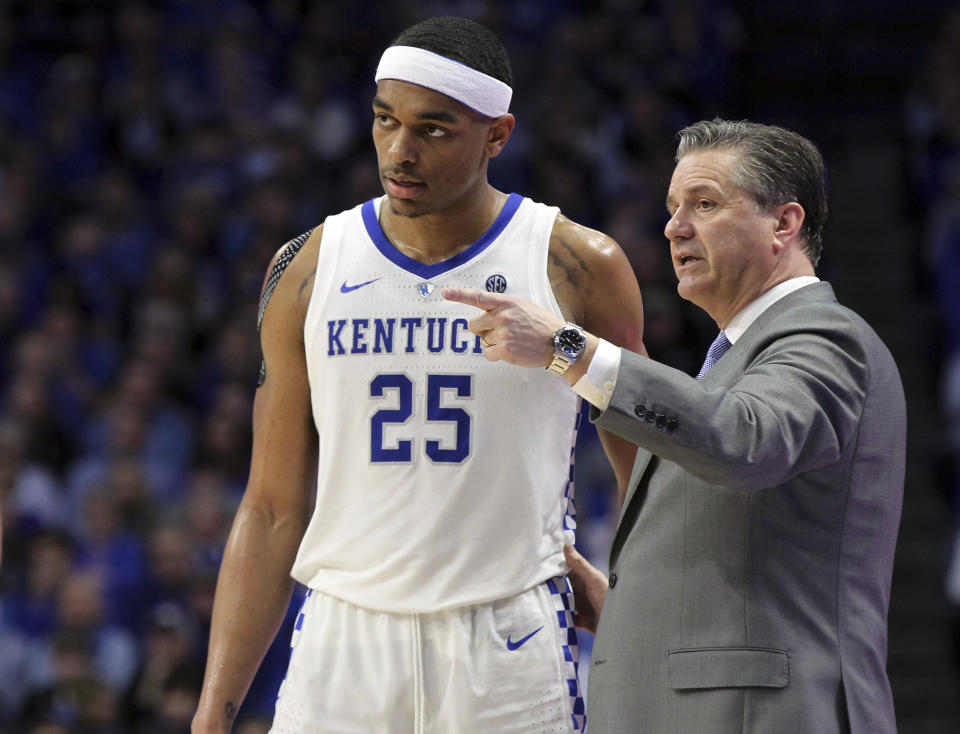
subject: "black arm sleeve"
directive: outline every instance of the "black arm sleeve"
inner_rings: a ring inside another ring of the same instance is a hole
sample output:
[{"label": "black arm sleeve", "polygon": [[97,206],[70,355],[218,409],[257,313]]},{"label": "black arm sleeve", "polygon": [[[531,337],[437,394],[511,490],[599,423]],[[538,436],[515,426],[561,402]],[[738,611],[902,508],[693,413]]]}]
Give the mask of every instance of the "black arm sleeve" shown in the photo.
[{"label": "black arm sleeve", "polygon": [[276,260],[269,274],[260,299],[257,320],[258,344],[260,344],[261,360],[259,374],[257,380],[257,388],[264,383],[266,376],[266,369],[260,337],[262,322],[267,305],[284,271],[306,242],[315,228],[311,229],[292,240],[287,244]]}]

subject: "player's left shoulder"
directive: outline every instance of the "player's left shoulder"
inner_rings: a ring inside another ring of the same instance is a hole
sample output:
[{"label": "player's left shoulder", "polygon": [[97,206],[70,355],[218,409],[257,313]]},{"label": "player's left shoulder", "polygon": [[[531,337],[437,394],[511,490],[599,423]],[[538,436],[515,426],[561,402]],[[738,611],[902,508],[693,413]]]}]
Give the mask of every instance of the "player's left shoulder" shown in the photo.
[{"label": "player's left shoulder", "polygon": [[592,330],[591,325],[604,337],[605,322],[609,320],[609,313],[615,312],[636,314],[637,320],[642,319],[642,308],[638,283],[629,261],[620,246],[612,237],[571,220],[562,214],[558,214],[551,235],[548,264],[548,275],[554,294],[566,317]]},{"label": "player's left shoulder", "polygon": [[612,264],[619,265],[623,253],[618,243],[611,237],[604,233],[576,222],[559,212],[554,223],[549,247],[551,259],[556,258],[560,260],[573,260],[580,264],[583,271],[591,265],[599,267]]}]

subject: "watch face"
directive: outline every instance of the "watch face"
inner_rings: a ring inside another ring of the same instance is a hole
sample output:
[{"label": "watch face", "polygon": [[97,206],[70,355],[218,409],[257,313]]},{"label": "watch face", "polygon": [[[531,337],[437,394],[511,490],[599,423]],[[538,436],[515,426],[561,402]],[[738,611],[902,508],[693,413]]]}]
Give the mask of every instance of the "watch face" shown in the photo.
[{"label": "watch face", "polygon": [[586,340],[583,333],[575,329],[570,328],[566,328],[559,331],[555,338],[555,348],[568,357],[576,357],[580,355],[585,348]]}]

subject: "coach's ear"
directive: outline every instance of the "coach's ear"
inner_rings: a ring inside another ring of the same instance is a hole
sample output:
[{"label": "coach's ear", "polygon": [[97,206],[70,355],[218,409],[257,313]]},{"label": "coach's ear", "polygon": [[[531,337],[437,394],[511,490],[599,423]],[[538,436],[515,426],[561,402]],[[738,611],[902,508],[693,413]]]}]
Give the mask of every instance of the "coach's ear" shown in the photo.
[{"label": "coach's ear", "polygon": [[493,158],[499,155],[510,136],[515,126],[515,118],[511,113],[507,113],[491,120],[487,139],[486,150],[488,158]]}]

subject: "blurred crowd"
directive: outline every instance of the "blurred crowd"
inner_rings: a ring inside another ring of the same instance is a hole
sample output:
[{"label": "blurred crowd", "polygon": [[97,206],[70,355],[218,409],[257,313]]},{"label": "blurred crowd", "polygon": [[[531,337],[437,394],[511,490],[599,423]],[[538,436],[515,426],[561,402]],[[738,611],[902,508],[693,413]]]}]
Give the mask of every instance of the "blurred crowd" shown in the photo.
[{"label": "blurred crowd", "polygon": [[[736,114],[737,68],[744,39],[743,25],[724,0],[456,0],[339,3],[299,0],[0,0],[0,508],[3,542],[0,576],[0,734],[172,734],[186,731],[199,693],[217,566],[248,469],[252,401],[259,363],[255,312],[267,265],[279,246],[335,213],[381,193],[370,135],[373,72],[381,51],[401,29],[431,14],[467,15],[488,24],[505,42],[513,64],[517,131],[490,171],[494,185],[557,206],[573,219],[612,235],[624,248],[644,290],[646,346],[653,357],[693,374],[716,326],[678,297],[662,233],[664,188],[673,166],[674,133],[689,121]],[[951,482],[960,519],[960,10],[945,19],[906,102],[906,170],[926,245],[921,277],[935,288],[943,330],[938,398],[947,421]],[[576,462],[580,544],[600,562],[608,544],[614,492],[610,471],[586,420]],[[270,650],[237,721],[239,734],[265,733],[289,651],[289,623]],[[960,533],[946,588],[960,618]]]},{"label": "blurred crowd", "polygon": [[[565,215],[612,235],[626,251],[644,292],[646,346],[653,357],[693,374],[716,327],[678,296],[662,233],[664,187],[671,173],[675,130],[703,117],[738,115],[735,102],[744,28],[725,0],[455,0],[336,3],[300,0],[0,0],[0,509],[3,537],[0,577],[0,734],[175,734],[186,731],[199,694],[217,567],[248,469],[252,401],[259,362],[255,311],[268,262],[280,246],[330,215],[381,193],[370,135],[373,72],[382,50],[401,29],[431,14],[467,15],[488,24],[505,42],[513,64],[517,128],[503,155],[490,165],[493,184],[560,207]],[[937,395],[947,426],[945,477],[960,519],[960,15],[947,15],[906,99],[905,156],[911,215],[922,228],[925,256],[916,277],[935,293],[940,329]],[[608,542],[615,494],[608,465],[586,420],[576,461],[580,544],[601,564]],[[299,592],[238,717],[238,734],[265,733],[288,654],[290,622],[299,604]],[[957,614],[956,651],[960,662],[960,532],[945,588]]]},{"label": "blurred crowd", "polygon": [[[279,246],[332,214],[381,193],[370,132],[375,61],[398,31],[427,15],[466,14],[487,23],[506,43],[514,65],[516,135],[490,171],[495,185],[560,207],[568,216],[615,236],[631,258],[646,296],[646,344],[653,357],[693,370],[704,323],[677,299],[662,236],[664,184],[672,168],[673,134],[683,123],[722,112],[742,29],[721,2],[644,3],[633,0],[524,0],[517,2],[332,3],[289,0],[25,0],[0,2],[0,506],[4,526],[0,594],[0,734],[161,734],[186,731],[199,693],[217,567],[248,467],[252,400],[259,361],[255,311],[267,264]],[[585,537],[601,546],[614,492],[595,439],[584,437],[577,490]],[[289,627],[279,634],[240,714],[237,732],[264,733],[288,653]]]},{"label": "blurred crowd", "polygon": [[934,294],[938,327],[933,352],[938,355],[934,368],[935,400],[941,410],[945,431],[945,455],[938,474],[955,514],[956,530],[946,577],[946,595],[952,607],[954,632],[954,657],[960,665],[960,6],[946,15],[930,45],[925,62],[919,69],[907,99],[905,128],[906,170],[911,194],[910,213],[919,225],[923,241],[918,277],[923,281],[922,286]]}]

